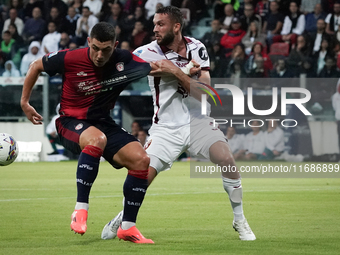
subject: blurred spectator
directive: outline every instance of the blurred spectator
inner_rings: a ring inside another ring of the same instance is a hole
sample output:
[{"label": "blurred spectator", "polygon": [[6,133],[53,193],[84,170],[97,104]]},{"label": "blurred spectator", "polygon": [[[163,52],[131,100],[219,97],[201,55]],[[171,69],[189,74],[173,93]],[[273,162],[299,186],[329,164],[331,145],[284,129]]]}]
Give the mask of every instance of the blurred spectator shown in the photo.
[{"label": "blurred spectator", "polygon": [[243,15],[244,13],[245,5],[248,4],[252,4],[252,5],[254,9],[256,4],[255,1],[251,0],[242,0],[244,1],[240,1],[240,6],[236,14],[239,16]]},{"label": "blurred spectator", "polygon": [[301,3],[300,7],[300,11],[306,15],[309,13],[313,13],[311,12],[315,11],[315,6],[318,4],[320,4],[320,8],[322,9],[321,2],[321,0],[302,0]]},{"label": "blurred spectator", "polygon": [[42,19],[41,10],[39,7],[35,7],[32,12],[32,18],[29,18],[25,23],[23,31],[23,38],[26,44],[28,44],[33,41],[41,41],[44,35],[44,33],[46,29],[46,22]]},{"label": "blurred spectator", "polygon": [[245,137],[243,146],[243,150],[240,150],[237,156],[238,159],[249,160],[256,160],[261,155],[265,148],[264,135],[263,131],[261,131],[260,122],[256,120],[251,122],[252,127],[251,125],[252,132],[248,133]]},{"label": "blurred spectator", "polygon": [[231,29],[229,29],[227,33],[222,37],[220,43],[222,47],[226,50],[226,53],[230,53],[233,48],[234,48],[236,44],[240,43],[242,40],[242,39],[246,33],[245,31],[241,29],[241,25],[240,21],[238,17],[234,17],[231,25]]},{"label": "blurred spectator", "polygon": [[12,37],[11,33],[7,30],[2,34],[1,49],[1,55],[3,62],[7,62],[6,61],[11,59],[11,52],[12,48],[15,43],[15,41]]},{"label": "blurred spectator", "polygon": [[105,21],[111,24],[116,27],[119,26],[120,29],[119,38],[120,41],[127,40],[131,37],[132,30],[134,29],[134,22],[132,18],[129,19],[127,15],[122,11],[122,5],[118,2],[116,2],[111,5],[111,11],[110,16],[105,17],[104,21]]},{"label": "blurred spectator", "polygon": [[294,77],[294,74],[289,70],[287,68],[286,62],[284,58],[282,58],[277,60],[274,66],[274,68],[270,74],[270,77],[275,78],[290,78]]},{"label": "blurred spectator", "polygon": [[220,42],[221,39],[223,35],[220,31],[221,27],[221,24],[219,20],[212,20],[211,25],[211,32],[206,32],[200,41],[204,44],[208,51],[212,51],[213,44],[216,42]]},{"label": "blurred spectator", "polygon": [[338,70],[337,71],[336,63],[334,57],[329,57],[329,56],[325,58],[325,65],[323,69],[321,71],[319,75],[320,78],[336,78],[340,77],[340,74]]},{"label": "blurred spectator", "polygon": [[43,19],[48,20],[49,18],[49,17],[52,7],[56,7],[59,13],[60,17],[65,17],[67,14],[68,6],[63,2],[65,1],[59,0],[45,0],[44,2],[44,6],[43,15],[45,15],[45,18]]},{"label": "blurred spectator", "polygon": [[23,57],[21,61],[20,70],[22,76],[25,76],[28,70],[30,64],[35,60],[43,56],[40,51],[40,43],[37,41],[32,41],[29,46],[28,53],[26,53]]},{"label": "blurred spectator", "polygon": [[171,0],[171,5],[180,8],[185,8],[190,10],[190,18],[191,22],[196,22],[207,14],[206,9],[207,11],[206,1],[204,0]]},{"label": "blurred spectator", "polygon": [[308,45],[306,39],[303,35],[299,35],[297,38],[297,42],[295,46],[291,51],[288,57],[287,61],[288,67],[289,69],[294,71],[296,76],[298,75],[298,71],[300,67],[301,68],[303,61],[308,57],[310,52],[309,51]]},{"label": "blurred spectator", "polygon": [[44,55],[50,52],[53,52],[58,51],[58,44],[60,40],[61,34],[56,31],[56,24],[53,22],[49,22],[48,25],[48,34],[45,35],[42,40],[40,52]]},{"label": "blurred spectator", "polygon": [[230,29],[232,21],[235,16],[234,14],[234,10],[231,4],[226,4],[224,8],[224,15],[219,19],[221,22],[223,31],[221,32],[225,33]]},{"label": "blurred spectator", "polygon": [[10,24],[8,28],[8,31],[11,33],[12,37],[15,41],[15,50],[18,51],[19,51],[20,48],[24,46],[24,41],[22,37],[18,34],[17,28],[15,24]]},{"label": "blurred spectator", "polygon": [[95,24],[98,23],[98,19],[93,15],[92,16],[88,7],[84,6],[82,9],[82,14],[77,21],[76,36],[76,43],[79,45],[85,45],[87,37],[89,36],[92,29]]},{"label": "blurred spectator", "polygon": [[27,4],[26,4],[24,8],[24,11],[25,23],[27,19],[32,18],[33,9],[37,7],[41,10],[41,13],[44,9],[44,1],[40,0],[29,0]]},{"label": "blurred spectator", "polygon": [[69,45],[69,49],[72,50],[79,48],[78,47],[78,45],[74,42],[71,41]]},{"label": "blurred spectator", "polygon": [[130,51],[130,52],[133,51],[133,50],[130,45],[130,42],[128,41],[122,41],[120,47],[122,49]]},{"label": "blurred spectator", "polygon": [[210,74],[212,78],[220,78],[227,77],[228,74],[226,66],[228,65],[228,61],[226,57],[225,56],[224,51],[220,44],[220,41],[215,41],[212,45],[211,49],[209,50],[208,48],[208,52],[210,59]]},{"label": "blurred spectator", "polygon": [[62,32],[64,33],[61,33],[60,40],[58,44],[58,50],[62,50],[70,48],[69,47],[70,41],[70,37],[66,32]]},{"label": "blurred spectator", "polygon": [[250,23],[247,34],[242,38],[242,43],[243,43],[245,47],[245,51],[247,55],[249,55],[255,42],[259,42],[263,45],[266,45],[266,40],[265,36],[261,33],[261,29],[259,27],[259,23],[258,25],[257,21],[254,21]]},{"label": "blurred spectator", "polygon": [[[258,55],[257,55],[255,56],[254,57],[254,65],[249,74],[248,77],[253,78],[264,78],[268,77],[268,71],[267,73],[264,67],[264,59],[262,56]],[[263,85],[262,83],[261,86]]]},{"label": "blurred spectator", "polygon": [[102,6],[100,13],[99,21],[103,21],[105,17],[109,16],[111,12],[111,8],[112,4],[117,2],[121,3],[117,0],[104,0]]},{"label": "blurred spectator", "polygon": [[12,60],[8,60],[7,62],[6,60],[4,67],[5,65],[5,70],[3,74],[1,75],[4,77],[20,77],[20,73],[16,66],[15,65]]},{"label": "blurred spectator", "polygon": [[143,23],[139,21],[135,22],[135,25],[131,35],[132,48],[135,49],[150,42],[148,35],[148,32],[145,31]]},{"label": "blurred spectator", "polygon": [[238,43],[240,44],[235,45],[230,55],[227,59],[228,66],[227,67],[227,72],[228,72],[226,77],[229,77],[233,79],[243,78],[247,76],[244,68],[246,61],[246,56],[244,46],[242,43]]},{"label": "blurred spectator", "polygon": [[171,4],[171,0],[147,0],[144,7],[146,12],[146,18],[148,19],[152,17],[155,13],[156,9],[156,5],[159,3],[160,3],[165,7],[170,5]]},{"label": "blurred spectator", "polygon": [[223,12],[225,11],[225,6],[229,4],[233,7],[233,8],[236,13],[239,9],[240,5],[239,0],[216,0],[214,4],[215,4],[214,9],[214,18],[219,20],[224,16]]},{"label": "blurred spectator", "polygon": [[256,42],[253,46],[251,52],[251,53],[247,60],[245,65],[245,69],[248,74],[250,74],[253,69],[256,69],[257,66],[256,65],[255,58],[258,57],[262,57],[263,61],[264,61],[263,66],[264,70],[266,74],[266,78],[268,76],[270,71],[272,70],[273,66],[271,61],[265,50],[264,46],[260,42]]},{"label": "blurred spectator", "polygon": [[310,34],[310,40],[312,43],[312,50],[313,54],[319,51],[321,47],[321,43],[323,39],[330,40],[330,36],[325,32],[326,26],[326,24],[324,20],[320,19],[317,22],[317,28],[316,33],[314,33]]},{"label": "blurred spectator", "polygon": [[[9,5],[9,10],[14,8],[15,9],[17,10],[17,14],[20,19],[24,21],[24,10],[23,5],[24,7],[23,0],[10,0]],[[9,12],[7,15],[7,18],[9,18]]]},{"label": "blurred spectator", "polygon": [[260,29],[261,27],[260,31],[262,31],[262,21],[261,17],[257,14],[255,14],[254,8],[252,4],[247,4],[245,5],[244,14],[240,17],[241,25],[242,30],[247,31],[249,26],[252,21],[257,21],[259,25]]},{"label": "blurred spectator", "polygon": [[89,7],[91,14],[97,17],[98,18],[102,7],[102,3],[103,4],[101,0],[86,0],[83,4],[83,6],[85,6]]},{"label": "blurred spectator", "polygon": [[71,36],[75,36],[76,29],[77,25],[77,20],[78,20],[80,16],[81,15],[77,13],[75,8],[70,6],[68,9],[68,14],[65,19],[65,26],[62,30],[62,31],[67,33]]},{"label": "blurred spectator", "polygon": [[267,36],[268,48],[273,42],[273,37],[280,34],[281,31],[283,26],[284,16],[283,14],[279,12],[279,5],[277,1],[271,1],[270,4],[270,11],[266,17],[264,23],[263,28],[263,32],[267,34]]},{"label": "blurred spectator", "polygon": [[137,6],[135,9],[133,17],[133,22],[134,22],[138,21],[143,23],[144,27],[145,25],[146,27],[147,21],[145,17],[144,8],[142,7]]},{"label": "blurred spectator", "polygon": [[[151,16],[151,17],[147,19],[147,24],[146,26],[147,30],[153,31],[154,27],[153,21],[154,17],[154,15]],[[155,12],[160,8],[164,7],[162,3],[157,3],[155,10]]]},{"label": "blurred spectator", "polygon": [[267,130],[265,131],[263,137],[264,135],[265,148],[261,155],[257,158],[260,160],[271,160],[281,155],[284,150],[285,146],[284,141],[284,134],[283,130],[279,127],[278,126],[278,121],[273,120],[269,120],[269,122]]},{"label": "blurred spectator", "polygon": [[332,106],[335,112],[335,117],[337,124],[338,142],[338,146],[340,151],[340,79],[337,84],[336,91],[334,95],[333,95],[331,99],[332,101]]},{"label": "blurred spectator", "polygon": [[141,127],[139,123],[140,122],[134,121],[131,123],[131,133],[130,131],[131,135],[132,135],[137,138],[138,137],[138,133],[141,129]]},{"label": "blurred spectator", "polygon": [[313,59],[309,57],[307,57],[303,62],[299,71],[300,74],[305,74],[307,78],[313,78],[317,77],[317,74],[314,67]]},{"label": "blurred spectator", "polygon": [[17,14],[17,10],[13,8],[9,10],[9,19],[6,19],[4,23],[3,30],[3,32],[7,30],[8,30],[9,25],[10,23],[14,23],[17,27],[18,33],[20,35],[22,35],[22,33],[24,26],[23,20],[18,17]]},{"label": "blurred spectator", "polygon": [[144,146],[147,140],[147,136],[148,138],[146,131],[142,130],[139,130],[138,133],[137,138],[140,142],[142,146]]},{"label": "blurred spectator", "polygon": [[327,17],[326,16],[322,11],[322,9],[321,4],[316,4],[314,10],[314,12],[310,13],[307,14],[306,17],[305,32],[312,33],[316,33],[317,29],[317,22],[319,19],[323,20]]},{"label": "blurred spectator", "polygon": [[329,41],[325,38],[323,38],[321,42],[321,45],[319,51],[315,52],[314,53],[312,56],[315,64],[314,65],[317,75],[321,74],[320,73],[323,69],[325,65],[326,56],[327,57],[333,57],[329,43]]},{"label": "blurred spectator", "polygon": [[257,4],[255,9],[255,13],[260,15],[260,18],[261,16],[262,20],[264,20],[266,16],[267,16],[270,11],[269,5],[270,7],[270,1],[268,0],[259,0]]},{"label": "blurred spectator", "polygon": [[76,1],[72,1],[69,5],[69,6],[74,8],[77,14],[81,15],[82,14],[83,0],[74,0]]},{"label": "blurred spectator", "polygon": [[339,30],[340,18],[340,3],[336,2],[333,7],[333,13],[329,13],[326,18],[325,20],[327,25],[326,28],[326,33],[333,35]]},{"label": "blurred spectator", "polygon": [[[130,14],[137,13],[135,13],[137,8],[141,8],[144,14],[144,7],[146,0],[127,0],[124,5],[124,12]],[[145,18],[145,15],[144,16]]]},{"label": "blurred spectator", "polygon": [[47,25],[50,22],[54,22],[56,25],[56,31],[60,33],[66,28],[66,25],[65,16],[61,16],[57,7],[52,7],[50,11],[50,13],[49,17],[46,22],[47,22]]},{"label": "blurred spectator", "polygon": [[296,2],[291,2],[289,6],[290,14],[285,17],[283,25],[283,28],[280,35],[273,38],[273,42],[289,42],[293,46],[296,42],[297,36],[302,34],[304,32],[305,26],[305,17],[299,10],[299,8]]},{"label": "blurred spectator", "polygon": [[230,147],[235,159],[235,160],[239,159],[235,157],[235,156],[239,155],[237,153],[243,149],[244,142],[245,136],[240,134],[237,134],[236,130],[234,126],[230,126],[227,128],[226,135],[227,140],[228,138],[228,143]]}]

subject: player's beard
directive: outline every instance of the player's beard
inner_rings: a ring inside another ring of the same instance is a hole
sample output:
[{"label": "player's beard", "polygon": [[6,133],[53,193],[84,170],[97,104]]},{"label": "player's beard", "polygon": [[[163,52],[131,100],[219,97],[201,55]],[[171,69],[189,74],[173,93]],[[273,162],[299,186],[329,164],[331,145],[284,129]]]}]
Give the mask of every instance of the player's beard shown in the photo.
[{"label": "player's beard", "polygon": [[162,39],[162,40],[157,43],[161,46],[166,46],[170,44],[174,41],[175,35],[172,31],[169,31]]}]

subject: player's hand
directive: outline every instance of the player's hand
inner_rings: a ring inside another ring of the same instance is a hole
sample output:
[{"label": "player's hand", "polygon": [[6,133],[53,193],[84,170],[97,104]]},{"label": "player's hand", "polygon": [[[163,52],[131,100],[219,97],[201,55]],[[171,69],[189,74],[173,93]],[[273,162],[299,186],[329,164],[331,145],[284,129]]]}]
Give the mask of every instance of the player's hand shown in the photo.
[{"label": "player's hand", "polygon": [[29,104],[21,105],[22,109],[29,120],[35,125],[41,125],[43,119],[41,115],[37,113],[35,109],[30,105]]},{"label": "player's hand", "polygon": [[193,65],[192,69],[191,67],[190,70],[190,76],[191,76],[195,75],[201,71],[201,67],[200,66],[195,60],[191,60],[191,61]]},{"label": "player's hand", "polygon": [[158,60],[160,61],[152,62],[152,72],[151,70],[150,75],[156,76],[173,75],[177,70],[181,71],[178,67],[173,64],[170,60]]}]

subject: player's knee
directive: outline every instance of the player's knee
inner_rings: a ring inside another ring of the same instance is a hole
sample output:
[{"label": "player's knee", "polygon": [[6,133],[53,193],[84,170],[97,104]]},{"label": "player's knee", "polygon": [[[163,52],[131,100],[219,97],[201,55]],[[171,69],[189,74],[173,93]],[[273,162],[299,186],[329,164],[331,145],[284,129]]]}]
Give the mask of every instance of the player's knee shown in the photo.
[{"label": "player's knee", "polygon": [[141,153],[138,157],[134,162],[134,166],[131,168],[136,169],[138,169],[143,170],[148,169],[150,163],[150,159],[148,155],[145,153]]},{"label": "player's knee", "polygon": [[88,141],[88,145],[91,145],[101,148],[103,151],[106,146],[107,142],[107,138],[106,138],[105,134],[102,134],[97,136],[91,137]]}]

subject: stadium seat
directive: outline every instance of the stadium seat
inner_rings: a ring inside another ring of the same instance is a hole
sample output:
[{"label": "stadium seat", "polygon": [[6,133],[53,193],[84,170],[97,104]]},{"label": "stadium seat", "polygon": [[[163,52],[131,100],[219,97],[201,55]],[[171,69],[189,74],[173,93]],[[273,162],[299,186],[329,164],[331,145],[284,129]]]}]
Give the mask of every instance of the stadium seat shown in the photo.
[{"label": "stadium seat", "polygon": [[278,43],[273,43],[270,47],[270,51],[268,54],[269,57],[272,62],[272,63],[276,63],[277,60],[282,58],[283,57],[287,57],[289,54],[289,44],[285,43],[281,43],[277,42]]},{"label": "stadium seat", "polygon": [[272,55],[277,55],[288,56],[289,54],[289,44],[285,43],[274,43],[270,46],[270,50],[269,54]]}]

